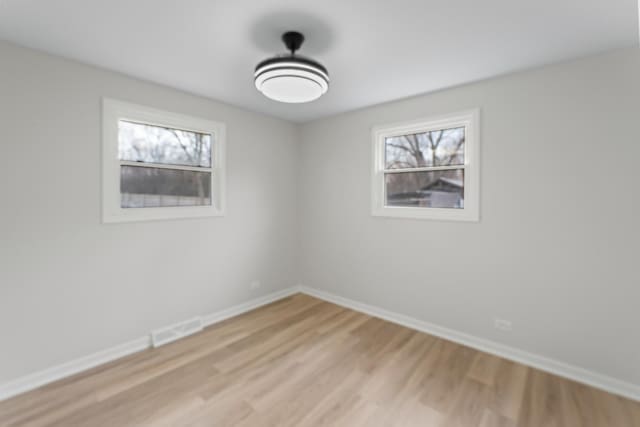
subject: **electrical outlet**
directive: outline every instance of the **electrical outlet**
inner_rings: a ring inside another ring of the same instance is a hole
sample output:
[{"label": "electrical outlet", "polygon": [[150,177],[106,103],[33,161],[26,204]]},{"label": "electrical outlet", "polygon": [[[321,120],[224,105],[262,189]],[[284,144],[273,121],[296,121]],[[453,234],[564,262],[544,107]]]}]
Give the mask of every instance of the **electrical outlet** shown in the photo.
[{"label": "electrical outlet", "polygon": [[511,321],[503,319],[495,318],[494,319],[494,327],[497,329],[505,331],[511,331],[512,329],[512,325]]},{"label": "electrical outlet", "polygon": [[251,282],[250,286],[251,290],[255,290],[261,287],[261,282],[257,280],[255,280]]}]

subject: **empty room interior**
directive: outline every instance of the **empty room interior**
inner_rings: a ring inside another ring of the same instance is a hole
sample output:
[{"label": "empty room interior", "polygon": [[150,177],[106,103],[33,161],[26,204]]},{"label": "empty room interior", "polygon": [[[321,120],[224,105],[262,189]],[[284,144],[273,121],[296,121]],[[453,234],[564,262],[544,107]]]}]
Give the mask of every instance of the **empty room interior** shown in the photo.
[{"label": "empty room interior", "polygon": [[396,427],[640,427],[640,173],[640,35],[638,0],[355,0],[351,1],[221,0],[0,0],[0,427],[272,427],[289,426]]}]

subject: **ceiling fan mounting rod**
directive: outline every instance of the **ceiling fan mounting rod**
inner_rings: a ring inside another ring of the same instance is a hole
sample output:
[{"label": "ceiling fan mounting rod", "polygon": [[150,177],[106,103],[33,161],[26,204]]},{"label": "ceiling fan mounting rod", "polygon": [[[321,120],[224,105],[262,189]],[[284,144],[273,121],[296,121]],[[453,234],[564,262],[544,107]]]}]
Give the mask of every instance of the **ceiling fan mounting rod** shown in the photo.
[{"label": "ceiling fan mounting rod", "polygon": [[293,56],[296,51],[300,48],[303,43],[305,39],[303,34],[295,31],[288,31],[282,35],[282,40],[290,51]]}]

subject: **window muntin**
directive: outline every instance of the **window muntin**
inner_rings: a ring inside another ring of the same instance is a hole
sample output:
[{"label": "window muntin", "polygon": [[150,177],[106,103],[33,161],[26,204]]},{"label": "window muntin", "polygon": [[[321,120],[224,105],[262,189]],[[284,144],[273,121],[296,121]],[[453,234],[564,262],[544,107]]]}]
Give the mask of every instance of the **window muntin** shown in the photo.
[{"label": "window muntin", "polygon": [[103,177],[103,222],[114,222],[224,215],[225,185],[225,125],[207,120],[166,112],[123,102],[105,99],[103,103],[103,148],[104,154]]},{"label": "window muntin", "polygon": [[373,132],[372,215],[428,219],[478,220],[479,162],[477,156],[478,142],[478,110],[414,122],[376,127]]}]

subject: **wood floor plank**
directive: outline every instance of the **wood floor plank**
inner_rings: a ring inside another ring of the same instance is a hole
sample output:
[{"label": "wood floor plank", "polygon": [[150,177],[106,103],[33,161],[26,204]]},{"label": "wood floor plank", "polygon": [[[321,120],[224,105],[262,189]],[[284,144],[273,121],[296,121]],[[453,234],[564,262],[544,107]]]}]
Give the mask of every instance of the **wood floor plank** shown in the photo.
[{"label": "wood floor plank", "polygon": [[521,410],[529,368],[521,364],[507,360],[501,359],[498,369],[494,372],[494,376],[491,383],[488,407],[495,413],[514,421],[517,420]]},{"label": "wood floor plank", "polygon": [[405,399],[399,401],[400,405],[389,413],[384,415],[385,423],[387,426],[400,427],[421,427],[425,426],[434,427],[445,427],[445,415],[425,405],[416,397]]},{"label": "wood floor plank", "polygon": [[[562,387],[562,380],[550,374],[532,369],[529,372],[524,399],[524,404],[520,418],[520,423],[525,427],[562,427],[564,422],[564,417],[563,415],[564,407]],[[574,420],[576,426],[579,420]]]},{"label": "wood floor plank", "polygon": [[478,426],[483,420],[489,397],[488,386],[473,379],[469,378],[465,378],[457,391],[455,400],[451,409],[448,413],[446,424],[448,426],[455,427]]},{"label": "wood floor plank", "polygon": [[365,389],[361,392],[366,399],[378,405],[387,405],[392,404],[395,399],[404,399],[417,394],[415,386],[421,378],[414,378],[415,374],[422,372],[418,367],[424,360],[427,353],[436,341],[435,337],[415,332],[403,348],[399,350],[386,366],[384,370],[377,375],[373,376]]},{"label": "wood floor plank", "polygon": [[448,413],[456,399],[459,391],[470,368],[476,352],[470,348],[458,345],[454,343],[445,341],[435,367],[428,375],[428,377],[423,381],[421,402],[443,413]]},{"label": "wood floor plank", "polygon": [[496,356],[481,352],[477,352],[472,365],[468,374],[469,377],[486,385],[492,386],[499,370],[502,359]]},{"label": "wood floor plank", "polygon": [[506,417],[500,415],[490,410],[485,410],[485,411],[481,420],[479,427],[517,427],[517,422],[513,420]]},{"label": "wood floor plank", "polygon": [[335,426],[340,427],[374,427],[375,423],[371,421],[376,419],[375,416],[379,410],[379,406],[361,399],[356,401],[356,403],[352,404],[342,416],[335,421]]},{"label": "wood floor plank", "polygon": [[40,388],[0,403],[0,427],[205,427],[209,426],[260,427],[312,426],[377,427],[419,426],[440,427],[468,426],[491,427],[640,427],[640,403],[617,396],[512,362],[304,295],[295,295],[216,324],[195,335],[156,349],[149,349]]}]

